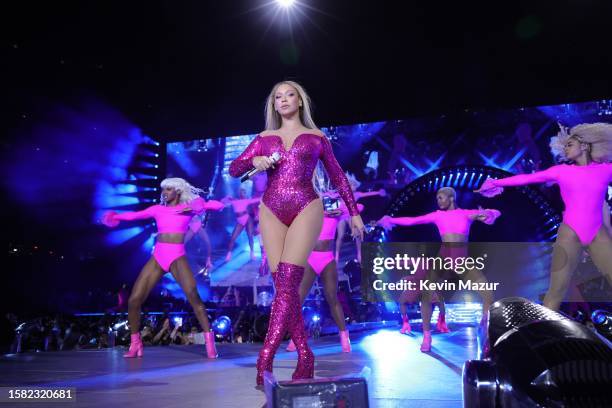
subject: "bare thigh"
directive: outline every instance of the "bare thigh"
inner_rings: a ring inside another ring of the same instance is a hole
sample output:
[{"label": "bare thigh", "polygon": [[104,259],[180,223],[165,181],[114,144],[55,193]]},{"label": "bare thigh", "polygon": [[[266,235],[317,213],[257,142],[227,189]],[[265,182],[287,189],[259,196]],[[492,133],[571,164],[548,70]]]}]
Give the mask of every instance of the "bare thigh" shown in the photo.
[{"label": "bare thigh", "polygon": [[607,278],[612,286],[612,238],[604,226],[602,226],[594,239],[589,246],[589,251],[591,255],[591,258],[599,271]]},{"label": "bare thigh", "polygon": [[288,227],[284,224],[261,202],[260,206],[259,215],[260,232],[264,248],[266,249],[267,260],[270,271],[275,272],[280,261],[284,246],[285,239],[288,229]]}]

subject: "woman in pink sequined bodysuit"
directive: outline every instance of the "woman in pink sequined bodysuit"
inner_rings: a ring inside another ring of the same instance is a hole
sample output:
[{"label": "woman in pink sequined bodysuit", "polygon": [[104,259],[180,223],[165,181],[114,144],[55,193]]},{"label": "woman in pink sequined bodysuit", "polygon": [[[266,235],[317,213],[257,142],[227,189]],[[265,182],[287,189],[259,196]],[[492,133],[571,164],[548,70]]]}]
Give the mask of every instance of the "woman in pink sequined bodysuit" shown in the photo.
[{"label": "woman in pink sequined bodysuit", "polygon": [[602,123],[576,125],[568,131],[562,127],[558,135],[551,140],[551,148],[554,154],[572,163],[553,166],[545,170],[529,174],[523,174],[496,180],[488,178],[477,192],[489,197],[501,194],[504,187],[517,186],[538,183],[558,183],[565,207],[563,221],[559,227],[552,257],[550,285],[544,300],[544,305],[556,311],[568,290],[572,275],[578,264],[583,247],[588,247],[592,260],[601,273],[612,283],[612,239],[605,226],[603,213],[609,210],[605,202],[606,194],[612,179],[612,124]]},{"label": "woman in pink sequined bodysuit", "polygon": [[[313,173],[318,161],[322,161],[330,177],[346,204],[350,215],[353,233],[362,237],[364,227],[347,179],[334,156],[331,144],[322,132],[317,129],[311,117],[309,99],[302,87],[293,81],[284,81],[274,86],[266,102],[266,130],[257,136],[239,157],[230,164],[230,176],[239,177],[253,167],[261,171],[267,171],[268,183],[260,205],[260,229],[276,291],[272,307],[268,332],[257,362],[257,386],[263,385],[263,373],[272,371],[274,354],[288,330],[298,349],[298,363],[292,379],[312,378],[314,374],[314,356],[307,343],[298,291],[308,256],[312,251],[321,230],[323,218],[323,205],[313,186]],[[269,157],[276,151],[282,158],[275,165]]]}]

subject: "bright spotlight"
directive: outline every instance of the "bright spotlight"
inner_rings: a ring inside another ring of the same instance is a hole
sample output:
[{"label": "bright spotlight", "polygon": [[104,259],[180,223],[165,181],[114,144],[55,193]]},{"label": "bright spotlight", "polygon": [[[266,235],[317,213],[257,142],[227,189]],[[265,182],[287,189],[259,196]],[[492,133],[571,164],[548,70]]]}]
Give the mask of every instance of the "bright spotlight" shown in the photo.
[{"label": "bright spotlight", "polygon": [[295,2],[295,0],[277,0],[278,4],[282,7],[287,8],[291,7]]}]

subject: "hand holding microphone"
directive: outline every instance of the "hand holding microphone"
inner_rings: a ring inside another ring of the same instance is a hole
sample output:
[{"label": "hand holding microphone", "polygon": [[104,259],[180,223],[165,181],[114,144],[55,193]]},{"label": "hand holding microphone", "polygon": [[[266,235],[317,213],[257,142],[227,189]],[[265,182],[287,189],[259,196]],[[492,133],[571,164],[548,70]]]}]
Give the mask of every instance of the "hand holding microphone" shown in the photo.
[{"label": "hand holding microphone", "polygon": [[274,168],[274,164],[276,164],[282,158],[278,152],[274,152],[273,154],[268,157],[264,156],[257,156],[253,158],[252,163],[254,168],[249,171],[241,178],[241,183],[249,179],[254,175],[259,172],[264,171],[270,168]]}]

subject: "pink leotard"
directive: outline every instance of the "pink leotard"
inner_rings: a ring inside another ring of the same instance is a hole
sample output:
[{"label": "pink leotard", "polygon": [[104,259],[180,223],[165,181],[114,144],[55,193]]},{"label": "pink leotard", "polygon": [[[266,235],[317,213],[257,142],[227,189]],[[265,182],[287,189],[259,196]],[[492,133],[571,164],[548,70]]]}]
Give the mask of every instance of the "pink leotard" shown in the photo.
[{"label": "pink leotard", "polygon": [[[339,207],[343,212],[343,213],[335,217],[324,216],[322,229],[318,239],[319,241],[334,240],[338,224],[345,216],[349,216],[347,208],[344,206]],[[335,259],[334,255],[332,251],[312,251],[307,260],[309,265],[310,265],[318,276],[328,264]],[[357,204],[359,212],[363,211],[364,206],[361,204]]]},{"label": "pink leotard", "polygon": [[311,133],[303,133],[297,136],[289,150],[285,150],[281,136],[276,135],[264,136],[258,135],[249,145],[242,154],[231,163],[229,172],[232,177],[239,177],[245,173],[253,167],[252,161],[255,156],[269,156],[276,151],[281,155],[281,159],[273,168],[267,169],[268,179],[268,184],[262,200],[265,205],[280,221],[289,226],[298,214],[311,202],[319,198],[314,189],[312,181],[313,172],[318,160],[321,160],[333,184],[346,204],[351,215],[357,215],[358,211],[348,180],[334,156],[331,144],[326,137]]},{"label": "pink leotard", "polygon": [[448,234],[461,234],[465,236],[469,235],[470,227],[475,217],[483,214],[486,218],[482,221],[488,224],[493,224],[496,218],[501,215],[500,211],[493,209],[474,210],[460,209],[453,210],[439,210],[422,216],[414,217],[401,217],[391,218],[393,224],[407,226],[432,223],[436,225],[441,236]]},{"label": "pink leotard", "polygon": [[249,205],[260,202],[260,198],[242,199],[232,199],[231,203],[233,210],[237,217],[237,222],[243,226],[247,224],[249,216],[247,209]]},{"label": "pink leotard", "polygon": [[[217,211],[224,208],[224,204],[218,201],[212,200],[206,201],[199,197],[189,202],[180,204],[175,206],[155,205],[147,208],[141,211],[132,212],[116,213],[112,211],[105,213],[102,220],[104,224],[110,227],[114,227],[118,225],[120,221],[128,221],[154,218],[156,222],[159,233],[187,233],[191,219],[197,214],[201,214],[207,210],[213,210]],[[156,242],[153,255],[164,271],[169,271],[172,263],[185,254],[184,243],[172,243]],[[188,208],[192,211],[183,211]]]},{"label": "pink leotard", "polygon": [[603,223],[602,204],[604,202],[608,186],[612,181],[612,163],[593,163],[585,166],[571,165],[566,164],[553,166],[546,170],[530,174],[523,174],[497,180],[487,179],[481,188],[481,194],[490,197],[500,194],[505,186],[518,186],[535,183],[553,182],[559,185],[562,198],[565,205],[565,210],[563,214],[563,223],[572,228],[583,245],[587,245],[592,242]]}]

